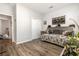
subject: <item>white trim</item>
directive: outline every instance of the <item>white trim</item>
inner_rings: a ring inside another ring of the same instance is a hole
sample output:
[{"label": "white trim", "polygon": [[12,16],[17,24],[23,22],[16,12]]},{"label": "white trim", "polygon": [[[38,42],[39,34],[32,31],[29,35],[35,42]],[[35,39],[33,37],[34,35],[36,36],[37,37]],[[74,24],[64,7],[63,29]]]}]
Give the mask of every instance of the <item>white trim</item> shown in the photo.
[{"label": "white trim", "polygon": [[16,42],[16,44],[21,44],[27,42],[32,41],[32,39],[28,39],[30,40],[22,41]]}]

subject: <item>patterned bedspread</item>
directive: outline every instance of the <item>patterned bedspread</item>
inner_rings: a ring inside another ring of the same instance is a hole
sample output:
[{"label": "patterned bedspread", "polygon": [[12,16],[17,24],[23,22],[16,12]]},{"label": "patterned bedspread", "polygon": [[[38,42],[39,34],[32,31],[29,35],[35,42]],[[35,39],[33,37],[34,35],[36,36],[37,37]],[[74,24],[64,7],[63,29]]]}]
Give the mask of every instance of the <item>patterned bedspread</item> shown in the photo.
[{"label": "patterned bedspread", "polygon": [[44,41],[46,41],[57,44],[63,46],[65,46],[63,45],[67,43],[67,36],[65,36],[57,34],[43,34],[42,36],[41,34],[41,39]]}]

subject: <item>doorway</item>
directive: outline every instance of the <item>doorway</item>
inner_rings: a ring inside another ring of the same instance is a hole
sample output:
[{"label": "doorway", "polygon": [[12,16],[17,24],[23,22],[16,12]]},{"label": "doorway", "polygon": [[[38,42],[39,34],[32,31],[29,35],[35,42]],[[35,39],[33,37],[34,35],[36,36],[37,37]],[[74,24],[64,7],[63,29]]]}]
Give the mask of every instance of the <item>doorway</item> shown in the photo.
[{"label": "doorway", "polygon": [[1,34],[4,38],[9,40],[11,44],[12,42],[12,17],[7,15],[0,14],[0,36]]},{"label": "doorway", "polygon": [[32,19],[32,39],[36,39],[40,37],[41,27],[42,29],[42,23],[40,19]]}]

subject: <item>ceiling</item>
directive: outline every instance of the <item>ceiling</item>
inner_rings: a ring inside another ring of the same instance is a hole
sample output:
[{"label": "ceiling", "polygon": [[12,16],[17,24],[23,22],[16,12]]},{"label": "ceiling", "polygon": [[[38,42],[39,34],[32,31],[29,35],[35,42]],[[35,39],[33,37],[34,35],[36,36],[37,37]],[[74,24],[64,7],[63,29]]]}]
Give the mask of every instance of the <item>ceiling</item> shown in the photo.
[{"label": "ceiling", "polygon": [[16,5],[16,3],[3,3],[6,4],[12,7],[13,9]]},{"label": "ceiling", "polygon": [[[45,14],[58,9],[60,8],[64,8],[62,7],[69,5],[69,3],[26,3],[23,5],[27,6],[27,7],[32,9],[42,14]],[[53,7],[53,8],[52,9],[52,7]]]},{"label": "ceiling", "polygon": [[[31,9],[43,15],[50,12],[64,7],[65,6],[69,5],[71,3],[20,3]],[[12,7],[13,7],[17,4],[14,3],[6,3]],[[51,8],[52,7],[54,8]]]}]

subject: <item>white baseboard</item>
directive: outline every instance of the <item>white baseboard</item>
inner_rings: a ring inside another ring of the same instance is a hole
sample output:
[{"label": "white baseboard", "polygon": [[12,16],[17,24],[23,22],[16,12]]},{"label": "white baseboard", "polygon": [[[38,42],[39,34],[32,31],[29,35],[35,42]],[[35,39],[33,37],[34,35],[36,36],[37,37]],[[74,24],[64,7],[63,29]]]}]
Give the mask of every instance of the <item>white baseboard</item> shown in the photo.
[{"label": "white baseboard", "polygon": [[38,38],[33,38],[28,40],[16,42],[16,44],[20,44],[31,41],[35,39],[36,39]]},{"label": "white baseboard", "polygon": [[27,42],[32,41],[32,39],[31,39],[24,41],[20,41],[15,44],[21,44]]}]

